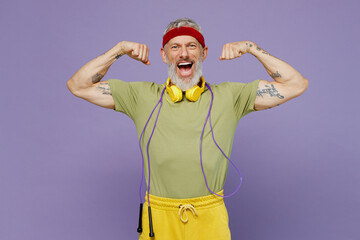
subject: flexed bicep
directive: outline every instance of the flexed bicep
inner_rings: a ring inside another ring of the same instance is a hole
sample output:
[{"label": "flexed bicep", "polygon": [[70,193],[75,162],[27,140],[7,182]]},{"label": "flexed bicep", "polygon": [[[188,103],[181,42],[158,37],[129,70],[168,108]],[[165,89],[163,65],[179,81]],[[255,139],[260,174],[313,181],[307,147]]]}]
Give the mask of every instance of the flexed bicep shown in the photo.
[{"label": "flexed bicep", "polygon": [[75,95],[94,104],[105,108],[114,109],[115,106],[113,97],[112,96],[109,85],[108,80],[104,80],[94,84],[90,87],[74,93]]},{"label": "flexed bicep", "polygon": [[260,80],[259,82],[256,99],[255,100],[255,104],[254,109],[257,110],[262,110],[272,108],[281,104],[297,96],[286,86],[277,82],[272,81]]}]

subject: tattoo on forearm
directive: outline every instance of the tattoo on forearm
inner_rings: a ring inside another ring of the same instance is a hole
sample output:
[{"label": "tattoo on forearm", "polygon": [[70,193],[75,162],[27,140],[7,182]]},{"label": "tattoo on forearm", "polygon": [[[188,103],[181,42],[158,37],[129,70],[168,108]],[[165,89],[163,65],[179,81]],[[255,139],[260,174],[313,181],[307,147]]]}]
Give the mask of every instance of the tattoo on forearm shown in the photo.
[{"label": "tattoo on forearm", "polygon": [[250,48],[251,47],[254,45],[250,44]]},{"label": "tattoo on forearm", "polygon": [[282,99],[285,97],[283,96],[282,96],[274,86],[275,85],[271,84],[271,88],[269,85],[265,85],[266,88],[260,89],[259,87],[257,91],[257,96],[264,97],[265,94],[269,94],[271,98],[272,97],[279,97],[277,98]]},{"label": "tattoo on forearm", "polygon": [[115,59],[117,59],[121,57],[122,55],[121,54],[117,54],[115,57]]},{"label": "tattoo on forearm", "polygon": [[99,73],[96,74],[96,75],[92,77],[92,83],[96,83],[100,81],[103,77],[105,75],[103,75]]},{"label": "tattoo on forearm", "polygon": [[97,87],[97,91],[98,90],[102,92],[102,94],[107,95],[112,95],[110,91],[109,83],[105,83],[101,82],[100,83]]},{"label": "tattoo on forearm", "polygon": [[258,51],[262,51],[263,54],[270,55],[270,56],[272,55],[268,53],[264,50],[257,46],[256,48]]},{"label": "tattoo on forearm", "polygon": [[276,73],[272,73],[271,76],[273,78],[281,78],[281,76],[279,72],[277,70]]}]

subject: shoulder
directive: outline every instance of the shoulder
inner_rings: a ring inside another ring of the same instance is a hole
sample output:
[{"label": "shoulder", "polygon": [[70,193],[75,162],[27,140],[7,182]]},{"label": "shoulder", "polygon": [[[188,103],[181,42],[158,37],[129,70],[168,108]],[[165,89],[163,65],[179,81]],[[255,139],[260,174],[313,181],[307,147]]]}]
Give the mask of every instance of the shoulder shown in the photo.
[{"label": "shoulder", "polygon": [[248,83],[238,82],[228,82],[230,81],[220,83],[218,84],[209,84],[211,88],[215,90],[220,91],[230,92],[234,94],[238,94],[243,91],[254,91],[254,89],[257,90],[259,83],[260,80],[255,80],[253,81]]},{"label": "shoulder", "polygon": [[108,82],[114,85],[129,85],[137,87],[146,87],[152,85],[159,85],[154,82],[142,81],[125,81],[118,79],[108,79]]},{"label": "shoulder", "polygon": [[162,87],[161,86],[165,84],[158,84],[154,82],[142,81],[135,81],[129,82],[118,79],[108,79],[109,84],[111,88],[131,88],[131,89],[136,91],[149,90],[155,90],[155,91],[161,88],[162,90]]}]

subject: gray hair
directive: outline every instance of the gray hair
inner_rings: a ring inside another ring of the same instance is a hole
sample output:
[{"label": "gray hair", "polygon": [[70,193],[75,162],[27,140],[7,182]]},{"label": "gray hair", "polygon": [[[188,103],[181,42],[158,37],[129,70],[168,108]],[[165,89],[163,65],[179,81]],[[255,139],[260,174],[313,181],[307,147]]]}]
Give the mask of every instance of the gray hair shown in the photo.
[{"label": "gray hair", "polygon": [[202,34],[203,34],[202,30],[199,24],[197,23],[193,20],[189,18],[180,18],[174,21],[169,24],[164,32],[163,36],[169,31],[174,28],[180,28],[182,26],[188,26],[193,28],[197,30]]}]

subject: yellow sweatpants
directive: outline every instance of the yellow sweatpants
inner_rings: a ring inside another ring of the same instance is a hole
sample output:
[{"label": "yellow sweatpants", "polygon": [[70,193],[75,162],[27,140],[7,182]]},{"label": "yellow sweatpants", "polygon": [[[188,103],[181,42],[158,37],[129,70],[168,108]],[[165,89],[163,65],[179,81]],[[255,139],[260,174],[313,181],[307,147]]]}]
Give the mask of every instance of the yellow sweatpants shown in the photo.
[{"label": "yellow sweatpants", "polygon": [[[222,197],[217,196],[214,194],[202,197],[183,199],[175,199],[159,197],[149,194],[153,226],[154,237],[149,237],[149,224],[148,209],[147,194],[146,192],[145,201],[143,206],[142,219],[142,225],[143,231],[139,235],[139,240],[231,240],[231,235],[228,222],[228,214]],[[223,189],[216,194],[223,195]]]}]

